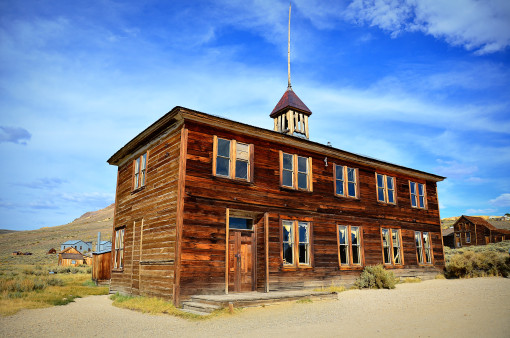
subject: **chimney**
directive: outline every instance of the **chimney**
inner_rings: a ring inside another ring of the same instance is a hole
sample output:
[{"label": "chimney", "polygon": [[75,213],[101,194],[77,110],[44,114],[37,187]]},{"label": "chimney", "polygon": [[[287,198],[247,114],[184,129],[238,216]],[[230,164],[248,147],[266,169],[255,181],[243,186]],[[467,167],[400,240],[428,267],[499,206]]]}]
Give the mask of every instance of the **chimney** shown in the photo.
[{"label": "chimney", "polygon": [[101,244],[101,234],[102,233],[98,232],[98,236],[97,241],[96,250],[97,252],[101,251],[100,242]]}]

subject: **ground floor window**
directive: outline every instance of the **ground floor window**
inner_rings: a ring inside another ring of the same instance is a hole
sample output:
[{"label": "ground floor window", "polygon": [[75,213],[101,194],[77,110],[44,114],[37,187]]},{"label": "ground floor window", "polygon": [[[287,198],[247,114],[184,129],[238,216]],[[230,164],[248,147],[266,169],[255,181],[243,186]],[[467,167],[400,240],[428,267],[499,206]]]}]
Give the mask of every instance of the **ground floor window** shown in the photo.
[{"label": "ground floor window", "polygon": [[115,244],[114,257],[114,269],[122,269],[123,267],[123,260],[124,238],[124,234],[125,228],[120,228],[122,229],[117,229],[115,232],[115,241],[114,246]]},{"label": "ground floor window", "polygon": [[465,233],[466,237],[466,243],[470,243],[471,241],[471,237],[470,232],[467,232]]},{"label": "ground floor window", "polygon": [[421,264],[432,264],[432,252],[431,248],[430,233],[426,232],[415,231],[415,239],[417,255],[418,263]]},{"label": "ground floor window", "polygon": [[343,266],[360,265],[362,264],[361,251],[361,231],[360,227],[356,226],[342,225],[338,225],[337,237],[338,245],[338,251],[339,263],[341,267]]},{"label": "ground floor window", "polygon": [[282,220],[282,255],[283,265],[288,267],[291,266],[310,266],[310,223],[294,220]]},{"label": "ground floor window", "polygon": [[382,241],[383,253],[383,258],[384,264],[391,265],[403,265],[402,259],[401,236],[400,229],[395,229],[381,228]]}]

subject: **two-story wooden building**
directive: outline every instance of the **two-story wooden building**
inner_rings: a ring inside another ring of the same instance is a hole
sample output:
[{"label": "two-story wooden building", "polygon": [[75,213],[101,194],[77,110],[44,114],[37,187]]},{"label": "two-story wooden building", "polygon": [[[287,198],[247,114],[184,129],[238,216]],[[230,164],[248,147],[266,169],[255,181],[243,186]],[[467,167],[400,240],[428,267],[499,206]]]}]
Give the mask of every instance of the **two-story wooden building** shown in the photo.
[{"label": "two-story wooden building", "polygon": [[268,130],[210,115],[182,107],[176,107],[143,131],[114,154],[107,162],[118,167],[112,255],[111,291],[157,296],[173,300],[176,304],[194,294],[276,290],[351,283],[366,265],[383,264],[398,275],[433,276],[444,267],[444,261],[436,185],[443,177],[352,153],[310,141],[308,124],[311,112],[289,87],[271,114],[274,121],[274,130]]}]

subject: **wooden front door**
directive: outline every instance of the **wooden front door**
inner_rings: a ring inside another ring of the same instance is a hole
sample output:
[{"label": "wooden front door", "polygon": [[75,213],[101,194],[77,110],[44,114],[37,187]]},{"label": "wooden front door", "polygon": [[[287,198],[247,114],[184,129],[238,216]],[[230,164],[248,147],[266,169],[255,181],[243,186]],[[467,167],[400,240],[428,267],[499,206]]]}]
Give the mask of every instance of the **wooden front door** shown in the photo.
[{"label": "wooden front door", "polygon": [[229,292],[242,292],[253,291],[255,278],[254,277],[254,237],[253,232],[243,231],[231,231],[229,237]]}]

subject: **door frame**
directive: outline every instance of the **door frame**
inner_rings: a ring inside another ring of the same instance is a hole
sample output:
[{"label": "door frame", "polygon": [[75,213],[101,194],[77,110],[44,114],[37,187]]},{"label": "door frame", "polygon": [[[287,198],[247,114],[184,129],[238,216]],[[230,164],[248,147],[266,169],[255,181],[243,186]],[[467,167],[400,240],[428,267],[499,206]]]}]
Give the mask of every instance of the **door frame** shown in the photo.
[{"label": "door frame", "polygon": [[[230,252],[229,256],[233,254],[236,255],[234,261],[233,284],[231,284],[229,279],[229,292],[233,292],[237,293],[244,292],[248,292],[242,290],[243,285],[241,284],[242,280],[242,271],[238,270],[240,269],[238,258],[240,257],[236,256],[241,254],[241,246],[243,241],[242,236],[244,235],[250,237],[251,257],[252,262],[251,267],[251,286],[249,291],[256,291],[256,250],[255,231],[251,230],[245,230],[233,229],[229,231],[229,236],[228,245],[230,246],[232,238],[234,241],[234,246],[240,245],[236,250],[238,252]],[[229,273],[231,268],[230,262],[231,264],[230,256],[228,261]]]}]

